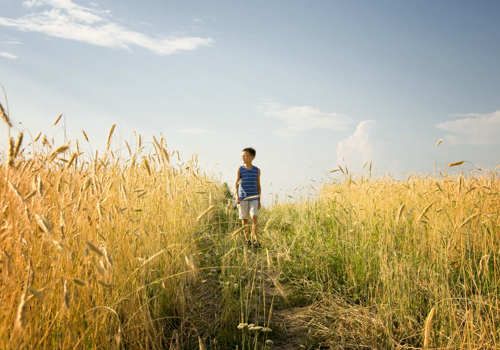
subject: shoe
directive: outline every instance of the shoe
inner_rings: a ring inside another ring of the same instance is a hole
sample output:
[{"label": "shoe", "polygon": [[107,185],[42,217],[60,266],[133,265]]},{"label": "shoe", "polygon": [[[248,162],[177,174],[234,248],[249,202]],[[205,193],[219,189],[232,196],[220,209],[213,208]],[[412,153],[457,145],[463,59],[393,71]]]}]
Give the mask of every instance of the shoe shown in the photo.
[{"label": "shoe", "polygon": [[256,248],[260,248],[261,245],[260,244],[258,241],[254,241],[253,244],[254,247]]},{"label": "shoe", "polygon": [[249,240],[246,241],[248,247],[251,247],[252,246],[252,242]]}]

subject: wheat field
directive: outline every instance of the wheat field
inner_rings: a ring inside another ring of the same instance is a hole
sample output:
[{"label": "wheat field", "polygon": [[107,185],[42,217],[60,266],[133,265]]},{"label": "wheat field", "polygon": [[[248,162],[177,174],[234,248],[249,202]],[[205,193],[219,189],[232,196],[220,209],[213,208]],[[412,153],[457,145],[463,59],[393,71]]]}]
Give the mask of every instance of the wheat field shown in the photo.
[{"label": "wheat field", "polygon": [[[230,189],[201,172],[194,158],[184,163],[176,152],[167,148],[165,138],[154,138],[145,145],[140,135],[134,145],[124,144],[125,158],[112,148],[115,125],[111,126],[105,151],[86,154],[80,150],[89,137],[83,130],[81,138],[58,146],[41,133],[29,141],[20,134],[10,137],[8,153],[0,169],[0,349],[293,349],[297,348],[366,349],[494,349],[500,347],[500,181],[497,170],[481,170],[467,175],[411,176],[404,180],[342,174],[337,181],[324,184],[318,198],[295,203],[273,205],[263,210],[260,221],[263,247],[258,250],[245,247]],[[9,120],[2,108],[2,119]]]}]

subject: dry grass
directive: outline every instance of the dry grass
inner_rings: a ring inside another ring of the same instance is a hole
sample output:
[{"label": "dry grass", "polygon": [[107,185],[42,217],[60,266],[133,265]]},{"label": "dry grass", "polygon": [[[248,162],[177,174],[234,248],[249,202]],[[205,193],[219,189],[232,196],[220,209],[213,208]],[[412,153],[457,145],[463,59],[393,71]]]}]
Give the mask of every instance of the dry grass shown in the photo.
[{"label": "dry grass", "polygon": [[[228,190],[200,173],[195,160],[182,163],[178,153],[168,150],[164,139],[153,138],[149,153],[139,134],[135,145],[124,143],[129,156],[122,160],[113,149],[114,124],[108,135],[105,153],[85,155],[74,141],[58,147],[40,133],[26,147],[24,136],[10,137],[7,161],[0,169],[0,349],[35,348],[39,349],[100,348],[154,349],[215,348],[263,349],[287,344],[316,346],[320,343],[331,348],[415,349],[420,348],[479,349],[500,348],[500,180],[497,172],[485,171],[469,176],[411,177],[405,180],[353,178],[347,169],[338,169],[345,179],[324,186],[318,199],[300,203],[277,205],[261,213],[263,250],[249,249],[242,241],[242,231]],[[458,167],[464,162],[453,162],[449,166]],[[2,119],[9,118],[2,109]]]},{"label": "dry grass", "polygon": [[407,180],[354,178],[344,171],[345,180],[323,186],[319,200],[276,206],[271,211],[273,221],[268,225],[266,234],[275,251],[274,256],[280,268],[282,278],[294,287],[291,298],[297,298],[302,304],[313,301],[317,311],[306,321],[310,331],[333,348],[342,348],[341,344],[349,348],[419,348],[486,349],[500,347],[500,179],[495,171],[485,171],[471,175],[433,177],[411,176]]},{"label": "dry grass", "polygon": [[[0,349],[35,348],[39,349],[98,348],[118,348],[124,345],[130,348],[160,349],[165,347],[175,329],[185,330],[176,334],[180,342],[189,326],[186,322],[190,294],[189,287],[200,283],[196,273],[196,217],[210,205],[207,194],[216,199],[222,194],[220,187],[200,173],[195,162],[173,164],[169,161],[174,152],[167,150],[164,139],[155,140],[155,148],[150,154],[141,154],[141,147],[127,159],[118,159],[111,151],[113,125],[108,135],[107,152],[100,156],[87,156],[75,149],[76,143],[55,147],[44,137],[37,136],[37,140],[46,140],[41,144],[35,142],[22,150],[22,135],[11,145],[8,163],[0,167]],[[143,156],[143,167],[135,161]],[[2,107],[2,119],[8,118]]]}]

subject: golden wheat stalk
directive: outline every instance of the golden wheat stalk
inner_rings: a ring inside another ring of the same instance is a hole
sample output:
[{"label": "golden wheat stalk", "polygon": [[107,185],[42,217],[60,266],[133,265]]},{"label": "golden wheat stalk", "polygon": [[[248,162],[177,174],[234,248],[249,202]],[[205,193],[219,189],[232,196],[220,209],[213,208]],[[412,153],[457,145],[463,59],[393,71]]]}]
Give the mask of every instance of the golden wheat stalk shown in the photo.
[{"label": "golden wheat stalk", "polygon": [[109,289],[112,288],[112,285],[103,281],[104,280],[99,279],[97,282],[104,287],[109,288]]},{"label": "golden wheat stalk", "polygon": [[65,278],[63,288],[63,293],[64,305],[67,310],[69,310],[70,306],[70,297],[67,284],[67,280]]},{"label": "golden wheat stalk", "polygon": [[431,311],[429,313],[426,318],[424,325],[424,337],[423,348],[425,349],[429,347],[430,340],[430,336],[432,324],[433,317],[435,313],[435,307],[432,307]]},{"label": "golden wheat stalk", "polygon": [[110,147],[113,134],[116,127],[116,124],[113,124],[109,132],[107,140],[106,150],[109,150]]},{"label": "golden wheat stalk", "polygon": [[25,312],[25,308],[27,300],[26,295],[26,290],[22,293],[20,302],[17,309],[16,316],[14,323],[14,332],[18,334],[22,333],[24,331],[24,327],[25,317],[24,318]]},{"label": "golden wheat stalk", "polygon": [[50,240],[58,250],[64,250],[64,245],[60,242],[54,239],[50,239]]},{"label": "golden wheat stalk", "polygon": [[8,126],[10,129],[13,126],[4,108],[0,102],[0,115],[1,117]]},{"label": "golden wheat stalk", "polygon": [[196,220],[199,222],[200,220],[210,212],[215,209],[215,205],[212,205],[210,206],[200,214],[199,215]]},{"label": "golden wheat stalk", "polygon": [[457,229],[461,229],[462,227],[466,225],[480,214],[478,213],[474,213],[476,214],[471,215],[464,220],[458,227]]},{"label": "golden wheat stalk", "polygon": [[273,221],[274,218],[272,217],[270,217],[267,221],[263,229],[263,232],[267,232],[270,226]]},{"label": "golden wheat stalk", "polygon": [[417,222],[423,221],[422,220],[425,216],[428,211],[434,203],[433,201],[432,203],[431,203],[424,208],[417,219]]},{"label": "golden wheat stalk", "polygon": [[44,192],[44,185],[41,179],[41,177],[37,177],[37,180],[35,185],[36,187],[36,189],[40,196],[42,196]]},{"label": "golden wheat stalk", "polygon": [[82,134],[86,141],[89,142],[88,136],[87,135],[85,131],[86,130],[82,130]]},{"label": "golden wheat stalk", "polygon": [[86,282],[77,278],[74,278],[73,280],[75,284],[79,285],[80,286],[86,286]]},{"label": "golden wheat stalk", "polygon": [[71,157],[66,166],[66,169],[69,169],[75,160],[77,158],[78,154],[74,152],[71,156]]},{"label": "golden wheat stalk", "polygon": [[95,245],[89,241],[86,242],[86,243],[89,248],[94,252],[99,255],[103,257],[105,256],[103,252]]},{"label": "golden wheat stalk", "polygon": [[127,141],[125,141],[125,144],[129,154],[129,156],[132,156],[132,152],[130,147]]},{"label": "golden wheat stalk", "polygon": [[137,150],[140,150],[142,147],[142,137],[139,133],[137,136]]},{"label": "golden wheat stalk", "polygon": [[13,166],[14,164],[14,152],[15,146],[14,141],[12,137],[9,137],[9,141],[8,158],[8,164],[9,166]]},{"label": "golden wheat stalk", "polygon": [[157,152],[159,152],[161,148],[161,147],[158,141],[154,135],[152,138],[153,139],[153,143],[155,147]]},{"label": "golden wheat stalk", "polygon": [[23,134],[21,131],[18,135],[14,148],[13,159],[15,160],[17,157],[19,153],[23,140]]},{"label": "golden wheat stalk", "polygon": [[108,252],[106,248],[104,247],[106,246],[102,246],[102,250],[104,254],[104,256],[108,264],[111,266],[113,265],[113,261],[110,254]]},{"label": "golden wheat stalk", "polygon": [[397,222],[399,223],[401,219],[402,214],[405,207],[405,204],[403,203],[398,210],[397,217]]},{"label": "golden wheat stalk", "polygon": [[49,161],[53,161],[59,154],[63,153],[69,149],[69,145],[64,145],[57,148],[51,153],[49,157]]},{"label": "golden wheat stalk", "polygon": [[53,124],[53,126],[56,126],[61,119],[63,115],[62,113],[60,114],[59,115]]},{"label": "golden wheat stalk", "polygon": [[41,135],[41,132],[39,132],[35,137],[33,140],[33,143],[36,143],[39,139]]},{"label": "golden wheat stalk", "polygon": [[456,161],[458,162],[453,162],[448,164],[448,167],[452,167],[461,165],[465,162],[463,161]]},{"label": "golden wheat stalk", "polygon": [[28,287],[28,289],[39,301],[43,301],[43,296],[42,292],[31,287]]},{"label": "golden wheat stalk", "polygon": [[166,148],[162,147],[161,152],[163,156],[167,163],[170,163],[170,159],[167,151]]},{"label": "golden wheat stalk", "polygon": [[26,201],[33,197],[37,192],[38,191],[34,190],[33,191],[29,193],[29,194],[24,197],[24,201]]},{"label": "golden wheat stalk", "polygon": [[151,169],[148,162],[146,158],[144,156],[143,161],[143,163],[144,167],[149,175],[150,177],[152,174]]},{"label": "golden wheat stalk", "polygon": [[51,232],[50,226],[45,219],[41,216],[37,214],[34,214],[35,218],[38,225],[42,230],[44,232],[48,234],[52,233]]},{"label": "golden wheat stalk", "polygon": [[23,197],[16,186],[9,181],[8,180],[9,187],[14,193],[18,199],[22,202],[24,202],[24,198]]}]

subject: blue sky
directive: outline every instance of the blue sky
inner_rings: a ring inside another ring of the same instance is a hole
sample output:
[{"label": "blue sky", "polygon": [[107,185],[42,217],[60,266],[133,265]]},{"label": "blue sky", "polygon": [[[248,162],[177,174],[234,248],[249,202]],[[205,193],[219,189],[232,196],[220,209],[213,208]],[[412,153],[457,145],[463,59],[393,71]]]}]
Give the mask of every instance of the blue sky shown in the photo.
[{"label": "blue sky", "polygon": [[257,149],[256,165],[262,168],[264,200],[268,203],[273,194],[285,196],[297,187],[302,188],[335,176],[327,173],[341,164],[359,172],[363,163],[372,160],[377,174],[401,176],[412,173],[430,173],[452,161],[465,160],[463,170],[468,171],[476,167],[494,168],[500,161],[500,1],[177,1],[43,0],[0,0],[0,82],[7,90],[11,116],[19,130],[25,128],[36,134],[39,130],[60,139],[64,132],[61,126],[55,128],[50,125],[60,113],[64,113],[64,124],[69,137],[81,139],[81,130],[85,129],[95,149],[103,146],[111,124],[118,124],[115,148],[120,148],[119,141],[133,139],[133,130],[147,137],[164,134],[171,149],[180,150],[186,159],[197,152],[203,169],[232,184],[242,148],[250,145]]}]

